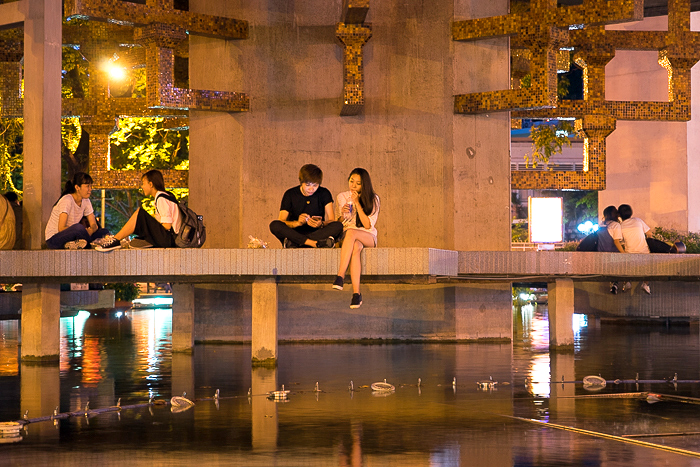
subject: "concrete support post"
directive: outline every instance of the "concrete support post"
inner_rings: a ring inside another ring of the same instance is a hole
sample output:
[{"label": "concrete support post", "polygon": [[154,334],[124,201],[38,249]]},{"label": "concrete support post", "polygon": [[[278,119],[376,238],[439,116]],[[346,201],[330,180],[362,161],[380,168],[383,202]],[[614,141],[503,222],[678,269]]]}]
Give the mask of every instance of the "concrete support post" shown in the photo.
[{"label": "concrete support post", "polygon": [[21,360],[26,361],[58,361],[60,352],[60,286],[56,284],[24,284],[22,292],[21,337]]},{"label": "concrete support post", "polygon": [[40,249],[42,244],[44,228],[50,216],[51,209],[61,190],[60,168],[61,164],[61,103],[62,37],[62,0],[25,0],[20,7],[25,15],[24,32],[24,75],[25,79],[24,98],[24,210],[24,246],[29,249]]},{"label": "concrete support post", "polygon": [[173,302],[172,313],[172,352],[192,352],[194,344],[194,285],[185,283],[175,283],[172,287]]},{"label": "concrete support post", "polygon": [[467,284],[455,286],[455,333],[457,339],[467,339],[512,340],[513,332],[512,290],[511,284]]},{"label": "concrete support post", "polygon": [[252,285],[252,361],[254,365],[275,366],[277,357],[278,345],[278,287],[275,278],[257,279]]},{"label": "concrete support post", "polygon": [[573,348],[574,340],[572,324],[573,323],[574,301],[574,287],[572,279],[557,279],[548,283],[548,301],[549,323],[550,347],[560,349]]}]

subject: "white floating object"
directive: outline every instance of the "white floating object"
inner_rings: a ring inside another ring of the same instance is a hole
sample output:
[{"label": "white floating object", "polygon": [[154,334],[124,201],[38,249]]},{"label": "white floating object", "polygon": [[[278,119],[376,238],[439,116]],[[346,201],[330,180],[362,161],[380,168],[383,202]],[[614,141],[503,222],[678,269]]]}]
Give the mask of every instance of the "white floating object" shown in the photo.
[{"label": "white floating object", "polygon": [[371,388],[373,391],[382,392],[394,392],[396,388],[392,385],[386,382],[385,378],[383,382],[376,382],[371,384]]},{"label": "white floating object", "polygon": [[170,401],[171,405],[171,412],[176,413],[182,412],[187,410],[191,408],[194,404],[194,402],[188,399],[184,396],[173,396]]},{"label": "white floating object", "polygon": [[599,376],[594,375],[590,375],[583,378],[583,388],[592,391],[600,390],[606,387],[606,380]]},{"label": "white floating object", "polygon": [[284,385],[282,385],[282,389],[278,391],[274,391],[267,394],[270,399],[277,400],[287,400],[290,392],[289,390],[285,390]]},{"label": "white floating object", "polygon": [[498,382],[494,381],[490,375],[489,380],[485,380],[479,381],[476,383],[479,389],[484,390],[490,390],[494,389]]},{"label": "white floating object", "polygon": [[0,437],[16,437],[20,436],[19,433],[23,425],[18,422],[0,422]]},{"label": "white floating object", "polygon": [[661,402],[661,400],[659,396],[655,394],[649,393],[646,399],[647,403],[652,404],[659,402]]}]

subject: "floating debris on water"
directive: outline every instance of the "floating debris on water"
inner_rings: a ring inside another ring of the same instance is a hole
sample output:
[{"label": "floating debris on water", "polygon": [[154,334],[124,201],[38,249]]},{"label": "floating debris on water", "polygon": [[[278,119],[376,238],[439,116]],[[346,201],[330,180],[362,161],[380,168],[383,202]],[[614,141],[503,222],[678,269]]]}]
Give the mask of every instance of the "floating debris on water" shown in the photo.
[{"label": "floating debris on water", "polygon": [[606,387],[606,380],[600,376],[590,375],[583,378],[583,385],[584,389],[591,391],[595,391],[600,390]]},{"label": "floating debris on water", "polygon": [[186,398],[186,394],[184,391],[182,396],[173,396],[170,401],[171,405],[171,412],[176,413],[184,412],[192,407],[195,403],[191,400]]},{"label": "floating debris on water", "polygon": [[479,381],[476,383],[479,389],[484,390],[493,390],[498,383],[499,382],[493,381],[493,380],[492,376],[489,376],[489,380],[485,380]]},{"label": "floating debris on water", "polygon": [[383,382],[376,382],[371,384],[371,389],[376,392],[393,392],[395,391],[395,387],[391,384],[387,383],[386,379],[385,378]]},{"label": "floating debris on water", "polygon": [[268,398],[272,400],[279,401],[286,401],[288,400],[288,396],[290,392],[289,390],[285,390],[285,386],[283,385],[282,384],[281,390],[275,391],[268,393]]}]

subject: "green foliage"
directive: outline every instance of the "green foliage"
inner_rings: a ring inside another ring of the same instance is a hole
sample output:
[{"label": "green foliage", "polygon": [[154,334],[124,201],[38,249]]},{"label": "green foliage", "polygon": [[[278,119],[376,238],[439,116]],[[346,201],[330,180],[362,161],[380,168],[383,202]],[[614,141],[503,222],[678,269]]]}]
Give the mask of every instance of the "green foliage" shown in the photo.
[{"label": "green foliage", "polygon": [[21,197],[22,193],[23,167],[23,119],[0,119],[0,190],[4,193],[10,191],[16,192]]},{"label": "green foliage", "polygon": [[82,54],[79,49],[65,45],[62,50],[63,67],[62,74],[62,98],[84,98],[86,93],[85,89],[87,85],[89,74],[89,63]]},{"label": "green foliage", "polygon": [[577,246],[581,242],[577,241],[571,241],[567,242],[564,242],[562,246],[558,248],[555,248],[555,251],[576,251]]},{"label": "green foliage", "polygon": [[517,224],[513,223],[512,226],[512,242],[527,242],[529,234],[528,229],[525,225],[520,223]]},{"label": "green foliage", "polygon": [[686,253],[691,253],[696,254],[700,253],[700,233],[696,232],[683,233],[673,229],[667,229],[660,227],[655,227],[652,232],[652,237],[667,243],[673,243],[679,241],[683,242],[686,246]]},{"label": "green foliage", "polygon": [[556,126],[543,124],[531,127],[530,135],[533,142],[531,154],[525,154],[524,158],[527,164],[532,164],[532,167],[537,167],[538,163],[548,164],[551,156],[562,153],[563,146],[571,146],[571,142],[567,135],[575,130],[573,126],[569,121],[560,121]]},{"label": "green foliage", "polygon": [[120,119],[119,128],[110,137],[110,153],[111,169],[118,169],[144,171],[152,169],[188,169],[188,145],[189,141],[188,130],[173,131],[166,128],[163,118],[126,118]]},{"label": "green foliage", "polygon": [[105,286],[106,289],[111,289],[115,290],[115,300],[130,302],[139,296],[139,289],[137,285],[133,283],[106,283]]},{"label": "green foliage", "polygon": [[582,222],[590,220],[596,224],[598,213],[598,191],[567,191],[562,192],[564,209],[564,224],[573,223],[577,225]]},{"label": "green foliage", "polygon": [[532,83],[532,77],[529,73],[523,77],[520,81],[520,85],[522,89],[530,88]]},{"label": "green foliage", "polygon": [[558,75],[557,88],[557,95],[559,99],[563,99],[565,97],[569,94],[570,80],[564,75]]}]

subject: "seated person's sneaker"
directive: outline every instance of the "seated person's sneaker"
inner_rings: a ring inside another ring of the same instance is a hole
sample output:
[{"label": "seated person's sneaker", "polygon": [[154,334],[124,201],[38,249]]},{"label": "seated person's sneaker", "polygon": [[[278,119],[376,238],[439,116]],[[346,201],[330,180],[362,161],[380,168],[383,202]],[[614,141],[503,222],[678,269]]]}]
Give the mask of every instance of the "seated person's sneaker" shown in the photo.
[{"label": "seated person's sneaker", "polygon": [[328,238],[320,240],[317,241],[316,247],[319,248],[333,248],[335,243],[333,237],[328,237]]},{"label": "seated person's sneaker", "polygon": [[651,294],[651,291],[649,286],[646,282],[642,284],[642,288],[647,294]]},{"label": "seated person's sneaker", "polygon": [[129,248],[134,249],[144,249],[153,247],[153,245],[143,239],[135,238],[131,240],[128,243]]},{"label": "seated person's sneaker", "polygon": [[613,294],[617,294],[618,292],[618,282],[613,282],[611,285],[610,292]]},{"label": "seated person's sneaker", "polygon": [[299,245],[298,245],[285,237],[283,244],[283,248],[287,249],[298,248],[299,248]]},{"label": "seated person's sneaker", "polygon": [[344,281],[343,277],[339,276],[336,276],[335,280],[332,286],[333,289],[339,290],[343,290]]},{"label": "seated person's sneaker", "polygon": [[65,249],[73,250],[84,249],[87,245],[87,241],[83,239],[78,239],[78,240],[66,242],[64,246]]},{"label": "seated person's sneaker", "polygon": [[362,304],[362,298],[361,294],[357,293],[354,293],[352,297],[350,307],[351,309],[355,309],[359,308]]},{"label": "seated person's sneaker", "polygon": [[98,251],[106,252],[121,248],[121,242],[113,236],[107,236],[102,240],[104,240],[101,245],[96,245],[95,248]]}]

